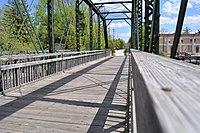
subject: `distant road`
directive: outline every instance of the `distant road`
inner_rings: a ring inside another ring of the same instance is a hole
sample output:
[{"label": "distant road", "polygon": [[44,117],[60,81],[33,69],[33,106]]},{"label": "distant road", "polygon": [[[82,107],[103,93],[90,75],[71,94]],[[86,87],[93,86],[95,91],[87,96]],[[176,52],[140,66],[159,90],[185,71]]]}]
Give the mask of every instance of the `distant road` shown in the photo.
[{"label": "distant road", "polygon": [[116,56],[124,56],[124,49],[119,49],[121,50],[115,50],[116,54]]}]

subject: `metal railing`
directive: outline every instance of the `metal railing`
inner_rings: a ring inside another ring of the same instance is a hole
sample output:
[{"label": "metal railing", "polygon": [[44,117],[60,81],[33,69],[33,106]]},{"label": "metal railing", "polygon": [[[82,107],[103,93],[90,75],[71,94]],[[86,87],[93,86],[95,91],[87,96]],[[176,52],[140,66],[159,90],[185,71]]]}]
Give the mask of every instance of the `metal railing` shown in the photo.
[{"label": "metal railing", "polygon": [[20,87],[20,86],[33,81],[38,80],[42,78],[58,72],[60,72],[72,67],[91,61],[102,58],[102,57],[109,56],[109,52],[105,51],[98,51],[98,52],[83,54],[71,56],[66,57],[62,56],[58,58],[49,59],[45,60],[41,60],[28,62],[19,63],[15,64],[5,65],[0,66],[1,78],[0,86],[3,93],[5,93],[5,91],[9,90],[12,88]]},{"label": "metal railing", "polygon": [[53,53],[41,54],[35,55],[37,54],[27,54],[11,55],[5,55],[0,57],[0,66],[5,65],[15,64],[20,63],[36,61],[43,60],[51,59],[55,58],[66,57],[78,55],[90,54],[94,53],[103,52],[103,50],[92,50],[94,51],[89,51],[73,52],[63,52]]}]

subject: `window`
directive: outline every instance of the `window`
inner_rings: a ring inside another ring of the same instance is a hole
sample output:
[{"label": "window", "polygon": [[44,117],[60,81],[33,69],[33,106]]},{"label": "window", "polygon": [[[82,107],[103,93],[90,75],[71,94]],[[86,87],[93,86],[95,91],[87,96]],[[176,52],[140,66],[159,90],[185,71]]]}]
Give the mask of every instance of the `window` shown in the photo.
[{"label": "window", "polygon": [[183,40],[181,40],[181,43],[183,43]]},{"label": "window", "polygon": [[194,39],[194,42],[196,42],[196,39]]},{"label": "window", "polygon": [[192,43],[192,39],[190,39],[190,43]]},{"label": "window", "polygon": [[188,48],[188,52],[192,52],[192,45],[189,45]]},{"label": "window", "polygon": [[196,53],[199,53],[199,46],[197,46],[196,49]]}]

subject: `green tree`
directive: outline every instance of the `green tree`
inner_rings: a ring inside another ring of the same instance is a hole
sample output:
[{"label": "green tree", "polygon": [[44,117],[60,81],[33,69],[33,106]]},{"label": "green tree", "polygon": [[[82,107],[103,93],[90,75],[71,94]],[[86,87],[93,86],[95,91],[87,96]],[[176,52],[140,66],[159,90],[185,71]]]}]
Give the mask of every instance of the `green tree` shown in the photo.
[{"label": "green tree", "polygon": [[124,40],[120,39],[116,39],[115,41],[114,39],[114,45],[115,47],[119,47],[120,49],[124,48],[125,44]]},{"label": "green tree", "polygon": [[[2,32],[4,36],[4,41],[3,39],[4,44],[3,44],[7,49],[8,50],[14,49],[14,50],[33,49],[34,49],[32,44],[31,46],[31,41],[25,26],[23,23],[23,19],[22,19],[15,3],[14,0],[8,0],[8,4],[6,4],[4,9],[4,13],[2,17],[2,26],[3,24]],[[20,1],[19,0],[19,5],[23,15],[24,15],[24,18],[27,15],[25,11],[26,10],[23,10],[22,2]],[[32,31],[31,26],[29,21],[27,20],[29,19],[25,19],[25,24],[26,22],[28,26],[31,33]],[[25,4],[26,8],[28,7],[27,2],[27,0],[23,0],[23,1]],[[20,28],[22,30],[19,32]],[[19,35],[19,36],[16,35],[20,34]],[[6,39],[9,38],[8,40]]]},{"label": "green tree", "polygon": [[38,4],[37,4],[34,6],[36,10],[34,13],[34,21],[37,28],[37,31],[42,44],[43,44],[44,49],[45,49],[49,46],[47,46],[48,42],[48,38],[47,23],[48,19],[47,21],[47,16],[46,11],[47,7],[46,6],[47,0],[39,0]]},{"label": "green tree", "polygon": [[[55,7],[54,18],[54,25],[55,43],[65,45],[65,49],[76,49],[76,18],[75,5],[75,1],[73,0],[69,0],[66,4],[64,1],[64,3],[56,1],[54,7]],[[48,45],[47,22],[46,4],[47,0],[39,0],[38,4],[34,5],[36,10],[34,14],[35,18],[35,22],[39,36],[42,42],[45,46],[47,49]],[[90,46],[90,25],[89,27],[90,21],[89,12],[89,8],[86,4],[82,3],[80,7],[80,15],[79,13],[80,20],[79,18],[80,24],[80,38],[81,50],[89,50]],[[93,19],[93,42],[96,49],[97,47],[98,39],[97,35],[98,31],[98,25],[97,20],[94,16]],[[105,46],[103,30],[103,28],[101,25],[101,48],[104,48]]]},{"label": "green tree", "polygon": [[189,33],[192,31],[189,27],[185,27],[185,29],[183,29],[182,33],[188,34]]}]

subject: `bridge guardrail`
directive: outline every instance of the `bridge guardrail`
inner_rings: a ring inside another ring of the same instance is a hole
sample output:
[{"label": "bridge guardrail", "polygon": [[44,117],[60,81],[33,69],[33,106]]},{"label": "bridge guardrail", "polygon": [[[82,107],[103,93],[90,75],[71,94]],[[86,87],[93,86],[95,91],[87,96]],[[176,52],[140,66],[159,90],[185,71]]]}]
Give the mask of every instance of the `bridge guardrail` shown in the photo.
[{"label": "bridge guardrail", "polygon": [[[133,78],[129,78],[129,82],[133,82],[133,89],[129,84],[129,89],[134,92],[136,108],[136,116],[137,132],[142,133],[198,133],[200,130],[199,121],[200,123],[200,112],[199,108],[200,94],[200,67],[189,63],[186,63],[172,59],[163,57],[149,53],[133,50],[131,54],[131,70],[130,74]],[[131,113],[131,120],[135,119]],[[133,127],[133,121],[130,121]],[[131,95],[131,92],[128,93]]]},{"label": "bridge guardrail", "polygon": [[4,65],[0,67],[1,71],[1,79],[2,81],[0,82],[1,86],[1,91],[5,92],[9,90],[11,90],[11,88],[15,89],[15,88],[25,84],[42,78],[58,72],[64,71],[64,70],[81,64],[98,59],[109,55],[109,52],[103,51],[99,51],[97,52],[92,52],[94,53],[89,52],[89,54],[76,55],[74,56],[54,58],[52,59],[43,60],[28,62],[20,63],[16,64]]},{"label": "bridge guardrail", "polygon": [[5,65],[14,64],[26,62],[36,61],[50,59],[54,58],[65,57],[79,55],[94,53],[103,52],[103,50],[92,50],[94,51],[89,51],[73,52],[63,52],[53,53],[41,54],[35,55],[37,54],[27,54],[13,55],[7,56],[9,55],[1,56],[0,55],[0,59],[1,65]]}]

